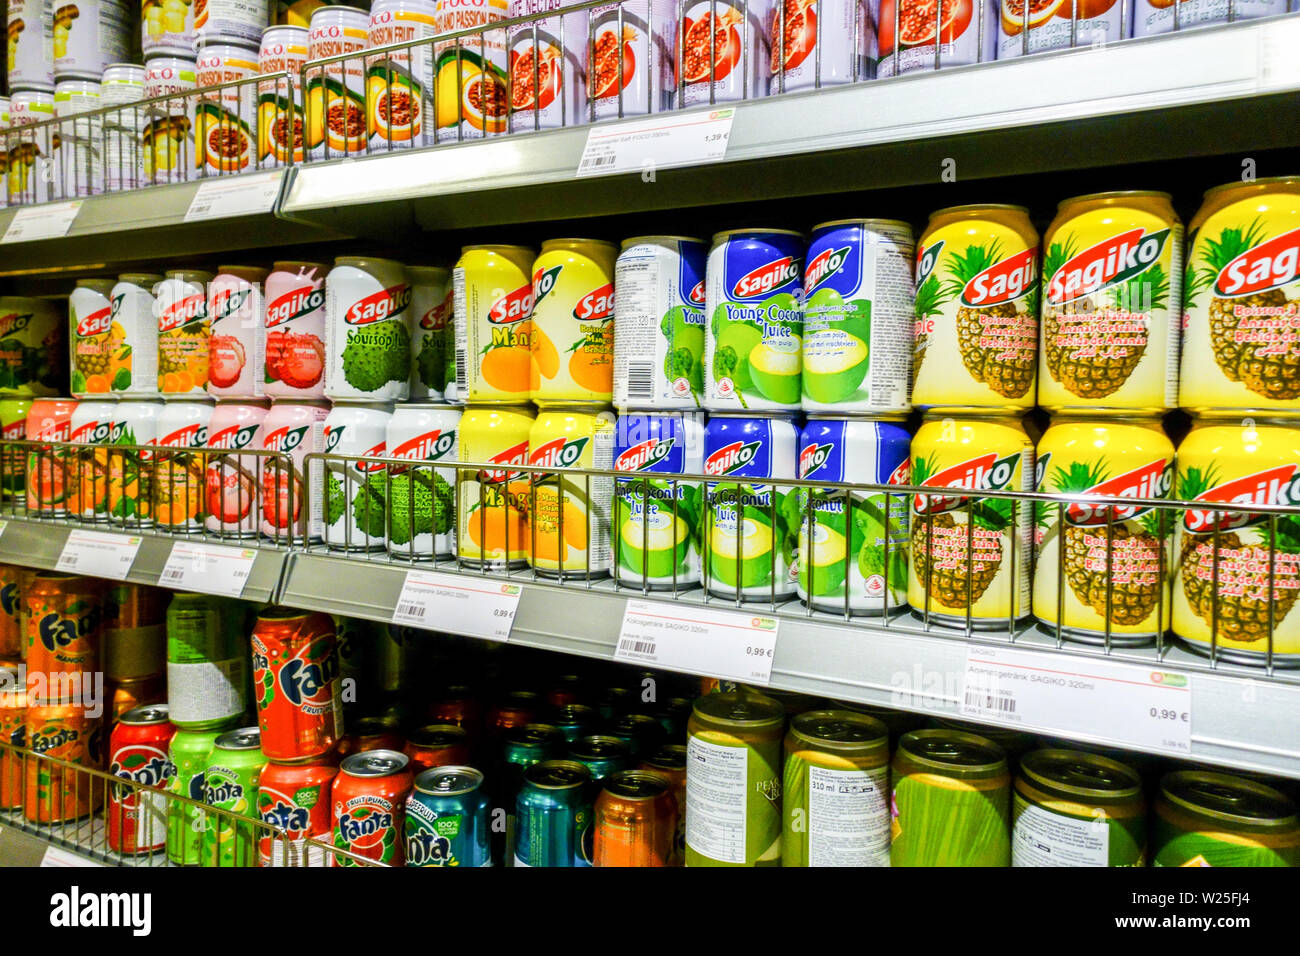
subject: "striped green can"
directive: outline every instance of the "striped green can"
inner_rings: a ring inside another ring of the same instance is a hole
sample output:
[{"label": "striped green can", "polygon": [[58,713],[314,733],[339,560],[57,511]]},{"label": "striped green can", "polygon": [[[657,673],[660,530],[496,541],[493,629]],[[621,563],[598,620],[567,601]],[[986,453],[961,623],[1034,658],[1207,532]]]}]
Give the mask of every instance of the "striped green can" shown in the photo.
[{"label": "striped green can", "polygon": [[1163,776],[1156,804],[1153,835],[1154,867],[1292,867],[1300,863],[1300,825],[1295,804],[1278,790],[1255,781],[1216,772],[1178,771]]}]

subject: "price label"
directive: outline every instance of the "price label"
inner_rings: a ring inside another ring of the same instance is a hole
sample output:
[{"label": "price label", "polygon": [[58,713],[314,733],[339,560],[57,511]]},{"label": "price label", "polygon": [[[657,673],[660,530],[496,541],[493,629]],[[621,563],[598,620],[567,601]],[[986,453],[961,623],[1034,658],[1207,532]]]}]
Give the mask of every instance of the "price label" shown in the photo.
[{"label": "price label", "polygon": [[130,571],[143,539],[138,536],[74,529],[69,534],[55,567],[55,570],[123,581]]},{"label": "price label", "polygon": [[90,860],[60,848],[51,846],[47,848],[40,862],[39,867],[60,867],[64,868],[77,867],[101,867],[105,865]]},{"label": "price label", "polygon": [[580,177],[657,169],[719,161],[725,156],[735,112],[735,107],[687,114],[675,118],[670,114],[659,114],[647,120],[620,123],[615,126],[595,125],[590,128],[576,175]]},{"label": "price label", "polygon": [[629,600],[626,607],[615,655],[618,660],[752,683],[768,684],[780,621],[774,616],[717,610],[700,606]]},{"label": "price label", "polygon": [[252,567],[258,553],[256,549],[177,540],[174,544],[159,577],[159,584],[169,587],[232,597],[241,595],[251,573]]},{"label": "price label", "polygon": [[185,217],[187,222],[203,219],[231,217],[270,212],[279,194],[282,178],[280,170],[257,174],[247,174],[232,178],[216,178],[202,182],[196,191]]},{"label": "price label", "polygon": [[484,578],[478,579],[444,573],[410,570],[407,574],[392,617],[393,623],[414,626],[504,642],[508,640],[522,591],[519,585]]},{"label": "price label", "polygon": [[20,207],[15,213],[0,243],[13,243],[62,237],[66,236],[82,205],[82,199],[59,203],[49,203],[28,207]]},{"label": "price label", "polygon": [[1189,675],[1159,669],[1159,665],[1139,665],[1024,650],[972,646],[967,653],[962,706],[962,715],[1027,729],[1079,736],[1184,755],[1191,753],[1192,695]]},{"label": "price label", "polygon": [[8,524],[7,520],[0,519],[0,537],[3,537],[4,532]]}]

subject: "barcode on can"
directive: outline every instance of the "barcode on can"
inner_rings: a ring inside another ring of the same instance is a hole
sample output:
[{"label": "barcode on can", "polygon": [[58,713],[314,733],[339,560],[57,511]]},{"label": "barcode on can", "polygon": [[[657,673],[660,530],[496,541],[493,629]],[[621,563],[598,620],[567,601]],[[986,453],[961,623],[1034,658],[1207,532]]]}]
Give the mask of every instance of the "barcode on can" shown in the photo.
[{"label": "barcode on can", "polygon": [[629,360],[627,364],[626,381],[627,395],[629,399],[650,399],[654,397],[654,365],[653,361]]},{"label": "barcode on can", "polygon": [[984,710],[989,710],[1013,714],[1016,710],[1016,702],[1014,698],[997,697],[968,691],[965,695],[965,702],[966,706]]},{"label": "barcode on can", "polygon": [[465,269],[456,267],[453,272],[453,325],[454,329],[456,386],[460,400],[467,400],[469,364],[468,348],[469,344],[468,290]]}]

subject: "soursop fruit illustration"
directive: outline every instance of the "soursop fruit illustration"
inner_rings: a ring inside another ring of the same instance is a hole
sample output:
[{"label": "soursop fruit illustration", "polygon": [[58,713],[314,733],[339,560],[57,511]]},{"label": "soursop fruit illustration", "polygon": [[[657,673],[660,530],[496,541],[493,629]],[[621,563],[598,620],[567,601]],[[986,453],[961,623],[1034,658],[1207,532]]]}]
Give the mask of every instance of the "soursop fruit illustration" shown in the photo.
[{"label": "soursop fruit illustration", "polygon": [[405,325],[399,321],[384,321],[362,329],[349,330],[342,355],[343,375],[348,384],[360,391],[373,392],[382,388],[391,381],[404,381],[410,376],[410,335]]}]

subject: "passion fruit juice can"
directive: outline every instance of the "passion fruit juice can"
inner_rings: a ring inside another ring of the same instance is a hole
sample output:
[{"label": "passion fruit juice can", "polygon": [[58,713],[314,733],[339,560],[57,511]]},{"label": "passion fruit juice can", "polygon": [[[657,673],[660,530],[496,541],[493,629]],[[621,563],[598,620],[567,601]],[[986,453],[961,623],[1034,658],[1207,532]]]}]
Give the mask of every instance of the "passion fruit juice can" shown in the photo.
[{"label": "passion fruit juice can", "polygon": [[340,256],[326,279],[326,354],[325,395],[334,400],[386,402],[407,400],[411,370],[411,289],[403,264],[390,260]]},{"label": "passion fruit juice can", "polygon": [[1300,176],[1223,185],[1207,191],[1201,209],[1191,221],[1185,280],[1180,405],[1194,411],[1253,409],[1295,412],[1300,398],[1300,270],[1294,265],[1300,254],[1300,229],[1295,228],[1300,209]]},{"label": "passion fruit juice can", "polygon": [[110,347],[108,375],[111,393],[122,398],[153,397],[159,395],[158,356],[159,327],[155,307],[154,287],[163,279],[160,275],[145,273],[126,273],[119,276],[110,293],[111,308]]},{"label": "passion fruit juice can", "polygon": [[933,213],[917,247],[912,401],[915,405],[1023,409],[1034,406],[1038,343],[1037,270],[1038,236],[1023,206],[974,205],[947,208]]},{"label": "passion fruit juice can", "polygon": [[1155,803],[1152,839],[1152,865],[1158,867],[1294,867],[1300,864],[1300,823],[1294,802],[1276,789],[1256,781],[1217,772],[1195,771],[1176,771],[1163,776]]},{"label": "passion fruit juice can", "polygon": [[694,586],[700,580],[704,503],[701,482],[677,479],[678,475],[703,473],[704,439],[703,414],[688,412],[645,413],[629,412],[618,417],[613,464],[614,471],[634,473],[636,477],[616,480],[613,508],[613,525],[615,578],[620,585],[658,590]]},{"label": "passion fruit juice can", "polygon": [[[229,175],[248,171],[256,167],[257,144],[256,107],[257,92],[256,84],[247,83],[239,86],[226,86],[217,91],[198,95],[195,107],[195,166],[201,176]],[[238,43],[227,42],[223,39],[202,39],[196,55],[196,85],[200,90],[257,77],[259,70],[256,38]],[[210,4],[221,0],[206,0]]]},{"label": "passion fruit juice can", "polygon": [[1041,347],[1039,351],[1038,404],[1049,409],[1114,408],[1156,413],[1178,405],[1179,308],[1182,284],[1182,226],[1165,193],[1136,191],[1096,194],[1063,201],[1043,240]]},{"label": "passion fruit juice can", "polygon": [[1183,3],[1166,5],[1156,0],[1137,0],[1133,20],[1133,35],[1141,37],[1160,34],[1218,22],[1237,21],[1286,13],[1288,6],[1284,0],[1193,0]]},{"label": "passion fruit juice can", "polygon": [[323,509],[318,497],[309,502],[305,501],[305,459],[307,454],[324,450],[323,429],[329,408],[326,402],[277,401],[272,402],[271,409],[263,423],[263,448],[280,454],[263,457],[261,464],[261,518],[259,529],[263,535],[275,539],[286,538],[320,540],[323,533]]},{"label": "passion fruit juice can", "polygon": [[627,2],[603,4],[590,10],[593,58],[587,69],[587,98],[584,102],[584,115],[598,120],[656,113],[667,109],[673,85],[673,26],[674,4],[665,0],[627,0]]},{"label": "passion fruit juice can", "polygon": [[192,270],[170,270],[154,289],[157,322],[158,390],[165,397],[204,397],[208,382],[211,321],[208,310],[207,285],[215,278],[211,273]]},{"label": "passion fruit juice can", "polygon": [[586,97],[584,87],[587,60],[588,10],[563,12],[565,7],[574,5],[572,0],[511,0],[509,18],[530,17],[533,22],[517,25],[509,29],[509,75],[512,98],[511,102],[510,131],[514,133],[579,125],[587,120]]},{"label": "passion fruit juice can", "polygon": [[304,90],[304,136],[309,159],[339,158],[365,151],[367,147],[364,57],[362,53],[369,43],[369,13],[354,7],[329,5],[316,8],[311,15],[308,39],[308,61],[350,54],[345,59],[306,70]]},{"label": "passion fruit juice can", "polygon": [[458,461],[490,465],[486,468],[461,468],[457,470],[456,501],[457,505],[456,552],[460,562],[468,565],[504,568],[525,566],[530,551],[527,535],[527,509],[529,505],[529,480],[524,473],[509,470],[508,466],[528,463],[529,438],[536,414],[531,406],[468,407],[461,420]]},{"label": "passion fruit juice can", "polygon": [[[797,593],[802,601],[822,610],[844,613],[884,613],[904,605],[907,599],[908,496],[898,494],[849,492],[827,488],[801,489],[795,494],[799,504]],[[910,484],[910,436],[899,422],[810,416],[800,436],[799,477],[806,480],[883,485]]]},{"label": "passion fruit juice can", "polygon": [[[614,479],[602,476],[566,476],[562,474],[536,473],[532,475],[527,527],[530,566],[543,576],[559,578],[605,576],[611,567],[610,524]],[[599,406],[571,406],[562,408],[542,408],[529,433],[529,465],[565,469],[581,468],[611,470],[615,437],[615,416]]]},{"label": "passion fruit juice can", "polygon": [[111,296],[114,286],[113,279],[81,279],[69,297],[69,336],[72,365],[70,387],[72,395],[77,398],[102,397],[110,392],[110,366],[114,344],[111,340],[113,308]]},{"label": "passion fruit juice can", "polygon": [[205,474],[205,526],[207,530],[223,537],[244,538],[257,536],[260,513],[259,488],[259,474],[262,461],[258,456],[236,454],[242,449],[261,449],[264,439],[263,426],[269,411],[269,403],[264,400],[259,402],[239,401],[223,401],[218,403],[209,422],[207,447],[227,449],[230,453],[208,457]]},{"label": "passion fruit juice can", "polygon": [[426,560],[455,553],[455,470],[451,468],[429,468],[427,462],[454,463],[458,458],[458,443],[462,414],[461,409],[450,405],[408,403],[397,407],[386,431],[386,456],[415,462],[409,470],[398,466],[390,467],[387,488],[387,546],[390,554],[416,560]]},{"label": "passion fruit juice can", "polygon": [[326,454],[360,459],[327,462],[319,477],[313,476],[313,489],[322,497],[324,510],[323,535],[326,544],[331,550],[354,551],[380,550],[384,548],[388,479],[385,465],[372,459],[385,457],[387,428],[393,416],[393,405],[384,403],[335,404],[324,422],[324,450]]},{"label": "passion fruit juice can", "polygon": [[[366,57],[367,131],[371,153],[433,144],[434,140],[431,126],[433,82],[433,53],[430,45],[418,45],[386,55]],[[375,0],[370,9],[368,47],[375,48],[434,37],[436,0]]]},{"label": "passion fruit juice can", "polygon": [[1038,749],[1021,758],[1012,796],[1012,867],[1132,867],[1146,865],[1146,809],[1140,776],[1128,766],[1110,758],[1073,750]]},{"label": "passion fruit juice can", "polygon": [[785,230],[738,230],[715,234],[706,269],[705,404],[711,410],[792,411],[800,409],[803,318],[803,235]]},{"label": "passion fruit juice can", "polygon": [[[434,44],[436,137],[439,144],[505,133],[510,102],[507,95],[508,35],[505,29],[482,30],[471,42],[447,40]],[[503,21],[509,17],[509,0],[437,0],[434,36]]]},{"label": "passion fruit juice can", "polygon": [[256,727],[247,727],[225,733],[216,738],[203,778],[203,803],[227,812],[223,814],[207,813],[203,828],[201,865],[212,867],[254,867],[258,860],[258,835],[256,826],[234,818],[260,819],[257,810],[258,789],[261,773],[268,761],[260,749],[260,735]]},{"label": "passion fruit juice can", "polygon": [[990,61],[995,58],[998,9],[996,0],[978,0],[944,9],[940,21],[939,5],[920,0],[880,0],[878,27],[879,62],[876,76],[886,77],[917,71],[926,71]]},{"label": "passion fruit juice can", "polygon": [[412,369],[409,396],[412,401],[436,402],[443,400],[449,377],[454,379],[454,359],[452,354],[453,296],[449,269],[438,266],[407,266],[406,270],[412,291],[412,318],[414,325],[412,344]]},{"label": "passion fruit juice can", "polygon": [[620,408],[657,409],[700,409],[704,393],[705,277],[708,249],[703,240],[671,236],[644,236],[624,240],[615,265],[614,346],[613,403]]},{"label": "passion fruit juice can", "polygon": [[[152,451],[129,448],[110,448],[108,452],[108,519],[111,523],[133,528],[153,526],[153,489],[155,464]],[[150,446],[157,442],[159,422],[164,406],[160,398],[122,398],[116,403],[109,440],[113,446]]]},{"label": "passion fruit juice can", "polygon": [[533,297],[530,345],[530,398],[540,404],[559,402],[608,403],[613,396],[614,272],[617,249],[612,244],[594,239],[555,239],[543,241],[541,253],[532,265]]},{"label": "passion fruit juice can", "polygon": [[63,361],[68,352],[66,324],[55,301],[50,299],[9,297],[0,297],[0,396],[33,396],[42,397],[60,395],[66,382]]},{"label": "passion fruit juice can", "polygon": [[681,108],[703,103],[722,103],[758,98],[766,95],[769,70],[769,46],[767,30],[771,3],[763,0],[684,0],[676,33],[676,54],[674,62],[674,107]]},{"label": "passion fruit juice can", "polygon": [[[258,118],[257,143],[259,168],[270,168],[303,162],[304,126],[301,73],[308,56],[308,27],[277,24],[263,28],[260,40],[258,63],[259,75],[270,77],[258,83]],[[283,73],[290,73],[290,78],[286,80]]]},{"label": "passion fruit juice can", "polygon": [[[1035,505],[1035,561],[1033,614],[1046,628],[1059,630],[1065,639],[1125,646],[1149,642],[1169,627],[1171,612],[1166,583],[1173,556],[1166,545],[1173,533],[1176,514],[1139,506],[1117,507],[1075,500],[1067,505],[1041,504]],[[1057,418],[1037,444],[1036,491],[1079,499],[1088,495],[1122,498],[1170,498],[1174,484],[1174,448],[1158,420]]]},{"label": "passion fruit juice can", "polygon": [[532,250],[521,246],[465,246],[452,274],[455,333],[456,384],[452,400],[465,403],[527,401],[531,394],[531,322],[533,303],[532,265],[536,257]]},{"label": "passion fruit juice can", "polygon": [[321,399],[325,394],[324,374],[326,323],[325,279],[330,266],[318,262],[278,261],[265,281],[266,310],[265,315],[263,390],[265,395],[272,398]]},{"label": "passion fruit juice can", "polygon": [[696,700],[688,723],[686,795],[686,837],[685,860],[686,866],[780,866],[782,858],[782,738],[786,717],[780,703],[760,694],[736,691],[707,695]]},{"label": "passion fruit juice can", "polygon": [[913,495],[910,505],[911,559],[908,566],[908,604],[927,618],[975,628],[996,628],[1030,614],[1029,568],[1032,509],[1029,502],[982,496],[983,491],[1031,491],[1034,483],[1034,447],[1018,420],[1011,418],[967,420],[929,415],[913,438],[911,450],[911,485],[969,490],[972,494]]},{"label": "passion fruit juice can", "polygon": [[1133,0],[1105,0],[1099,3],[1080,3],[1076,0],[1067,0],[1035,6],[1023,0],[1008,0],[1000,4],[997,56],[999,60],[1060,48],[1100,46],[1133,36]]},{"label": "passion fruit juice can", "polygon": [[1294,507],[1300,503],[1300,428],[1292,421],[1246,419],[1241,422],[1198,421],[1178,448],[1176,498],[1198,503],[1177,519],[1174,548],[1173,631],[1190,649],[1240,663],[1261,665],[1269,662],[1281,666],[1300,666],[1300,612],[1292,612],[1300,593],[1300,520],[1287,513],[1273,518],[1261,512],[1215,510],[1226,505],[1238,509],[1252,505]]},{"label": "passion fruit juice can", "polygon": [[67,479],[69,491],[67,506],[70,514],[92,522],[107,521],[109,458],[107,447],[117,403],[113,401],[90,399],[80,401],[71,416],[69,442],[91,446],[70,458],[67,468]]}]

